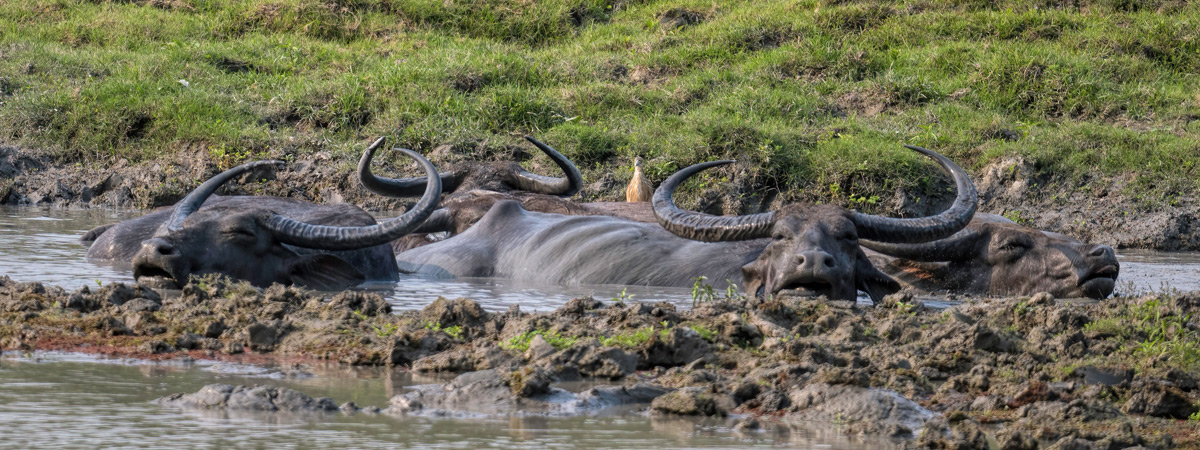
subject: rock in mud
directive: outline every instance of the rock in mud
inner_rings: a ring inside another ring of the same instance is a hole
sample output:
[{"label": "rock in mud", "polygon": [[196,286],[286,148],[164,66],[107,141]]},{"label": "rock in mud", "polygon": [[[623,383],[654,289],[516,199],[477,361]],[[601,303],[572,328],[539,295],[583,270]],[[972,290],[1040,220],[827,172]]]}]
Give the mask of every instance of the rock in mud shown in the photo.
[{"label": "rock in mud", "polygon": [[576,402],[577,407],[590,410],[597,410],[605,407],[634,404],[643,404],[650,403],[657,398],[672,391],[663,387],[645,384],[638,384],[631,386],[600,386],[591,388],[576,395]]},{"label": "rock in mud", "polygon": [[651,405],[653,411],[661,413],[684,415],[723,416],[727,415],[728,411],[722,408],[712,393],[703,388],[695,387],[689,387],[677,390],[654,399]]},{"label": "rock in mud", "polygon": [[695,331],[686,327],[675,327],[665,334],[655,333],[642,352],[642,358],[638,365],[643,369],[649,369],[657,366],[670,367],[686,364],[709,355],[712,347]]},{"label": "rock in mud", "polygon": [[847,426],[863,432],[880,432],[892,435],[900,435],[916,433],[935,417],[934,413],[892,391],[849,385],[831,385],[820,383],[814,383],[793,391],[789,394],[789,399],[796,412],[789,414],[788,418],[827,422],[841,422]]},{"label": "rock in mud", "polygon": [[1165,417],[1179,419],[1186,419],[1192,414],[1199,410],[1186,395],[1176,387],[1157,383],[1143,382],[1137,382],[1132,389],[1132,393],[1122,409],[1129,414],[1141,414],[1159,417]]},{"label": "rock in mud", "polygon": [[268,386],[236,386],[224,384],[212,384],[205,386],[193,394],[175,394],[155,400],[159,404],[186,408],[281,412],[333,412],[339,410],[337,405],[331,398],[314,398],[300,392],[287,388]]},{"label": "rock in mud", "polygon": [[120,310],[131,313],[144,312],[153,312],[158,311],[161,307],[160,303],[146,298],[135,298],[120,305]]},{"label": "rock in mud", "polygon": [[514,373],[495,370],[488,370],[464,373],[447,384],[414,386],[406,393],[393,397],[386,412],[390,414],[409,414],[416,413],[449,414],[474,413],[507,415],[531,413],[540,414],[570,414],[595,413],[612,406],[646,403],[665,393],[668,389],[647,385],[623,386],[599,386],[575,395],[560,388],[550,386],[551,377],[537,369],[526,368]]},{"label": "rock in mud", "polygon": [[535,366],[541,367],[554,374],[557,379],[576,379],[581,376],[614,379],[618,379],[634,372],[638,365],[638,356],[618,348],[601,346],[594,338],[576,344],[535,362]]},{"label": "rock in mud", "polygon": [[291,325],[278,320],[266,323],[257,322],[247,327],[245,331],[245,341],[252,350],[259,351],[269,351],[273,350],[276,344],[289,329]]},{"label": "rock in mud", "polygon": [[426,385],[412,387],[409,392],[393,397],[388,413],[399,414],[414,412],[421,410],[439,410],[449,412],[470,412],[490,414],[498,414],[512,412],[521,408],[524,399],[515,394],[510,386],[510,377],[494,369],[464,373],[445,385]]},{"label": "rock in mud", "polygon": [[388,315],[392,313],[392,308],[390,304],[377,294],[353,290],[340,292],[328,302],[326,310],[353,311],[367,317],[374,317],[384,315]]},{"label": "rock in mud", "polygon": [[440,297],[422,310],[420,314],[420,319],[423,323],[445,328],[456,326],[460,326],[465,330],[479,329],[489,318],[489,314],[475,301],[463,298],[448,300],[443,297]]}]

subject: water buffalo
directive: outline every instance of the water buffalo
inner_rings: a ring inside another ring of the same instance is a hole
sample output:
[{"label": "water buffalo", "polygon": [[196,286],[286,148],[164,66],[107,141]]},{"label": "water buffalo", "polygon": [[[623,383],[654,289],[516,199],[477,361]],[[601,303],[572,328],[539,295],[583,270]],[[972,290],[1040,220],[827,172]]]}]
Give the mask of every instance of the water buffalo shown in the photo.
[{"label": "water buffalo", "polygon": [[[439,208],[412,234],[394,242],[394,249],[399,252],[434,242],[440,239],[427,235],[433,233],[459,234],[477,222],[498,202],[504,200],[517,200],[526,210],[571,215],[610,215],[648,223],[656,221],[648,205],[634,205],[617,202],[576,202],[566,199],[578,192],[583,182],[580,172],[570,160],[553,148],[530,136],[524,137],[539,148],[563,170],[565,177],[559,178],[530,174],[514,162],[481,164],[467,171],[474,176],[465,178],[459,172],[446,172],[441,174],[445,183],[454,186],[439,204]],[[423,178],[391,179],[375,175],[370,168],[382,139],[369,146],[360,159],[358,173],[360,182],[367,190],[388,197],[411,197],[426,185]]]},{"label": "water buffalo", "polygon": [[83,240],[92,242],[87,255],[91,259],[131,263],[135,279],[140,283],[159,288],[180,288],[193,275],[220,273],[261,286],[277,283],[302,285],[318,289],[339,289],[370,281],[397,280],[398,274],[390,242],[412,231],[435,209],[441,186],[434,166],[415,152],[405,151],[408,156],[419,161],[431,178],[420,201],[408,213],[381,223],[359,208],[351,205],[321,205],[299,200],[268,196],[241,196],[221,197],[212,195],[221,185],[240,175],[279,163],[266,161],[248,163],[223,172],[206,181],[171,208],[157,211],[142,217],[95,229],[84,235]]},{"label": "water buffalo", "polygon": [[[535,174],[524,170],[517,162],[500,162],[477,164],[461,167],[457,170],[439,173],[439,177],[446,193],[451,194],[480,190],[503,192],[511,191],[569,197],[578,192],[582,186],[582,175],[571,161],[551,147],[530,136],[524,137],[541,150],[564,171],[565,177],[552,177]],[[424,192],[427,178],[422,177],[394,179],[375,176],[369,168],[377,150],[384,142],[384,138],[378,138],[364,153],[359,162],[358,171],[360,182],[369,191],[388,197],[418,197]]]},{"label": "water buffalo", "polygon": [[1031,295],[1038,292],[1047,292],[1059,298],[1082,297],[1105,298],[1113,292],[1119,271],[1119,265],[1112,248],[1106,245],[1088,244],[1058,233],[1042,231],[1019,225],[1001,216],[990,214],[977,214],[968,226],[951,237],[935,241],[916,244],[882,243],[863,241],[862,246],[886,255],[875,259],[882,269],[906,284],[927,292],[952,292],[979,295]]},{"label": "water buffalo", "polygon": [[948,237],[969,223],[977,203],[977,194],[967,174],[950,160],[925,148],[909,147],[936,160],[954,179],[958,192],[952,207],[935,216],[911,219],[888,218],[861,213],[830,205],[789,205],[778,211],[729,218],[682,210],[673,203],[673,192],[685,179],[705,169],[733,162],[719,161],[693,165],[674,174],[656,190],[652,204],[660,224],[642,223],[609,216],[576,216],[525,211],[517,201],[498,201],[474,226],[446,240],[397,254],[401,272],[463,277],[499,277],[559,283],[691,286],[696,276],[742,284],[748,295],[795,295],[853,299],[859,289],[876,301],[900,288],[897,282],[873,267],[857,243],[859,238],[901,243],[922,242]]}]

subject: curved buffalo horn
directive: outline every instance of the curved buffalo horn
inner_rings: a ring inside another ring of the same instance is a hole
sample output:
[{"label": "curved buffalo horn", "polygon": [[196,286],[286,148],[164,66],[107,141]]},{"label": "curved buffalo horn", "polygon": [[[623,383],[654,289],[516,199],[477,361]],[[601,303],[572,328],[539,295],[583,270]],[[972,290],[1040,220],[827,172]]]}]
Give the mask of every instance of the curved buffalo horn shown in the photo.
[{"label": "curved buffalo horn", "polygon": [[974,250],[982,235],[975,231],[964,229],[947,238],[923,243],[885,243],[868,240],[860,240],[860,245],[885,255],[924,262],[953,261],[960,261],[970,259],[974,254]]},{"label": "curved buffalo horn", "polygon": [[925,242],[943,238],[953,234],[967,225],[976,210],[978,199],[976,189],[968,174],[951,160],[933,151],[921,147],[906,145],[905,147],[935,159],[953,178],[958,192],[953,204],[949,208],[938,215],[918,218],[892,218],[853,212],[853,219],[857,227],[860,238],[885,242],[902,243]]},{"label": "curved buffalo horn", "polygon": [[261,167],[281,165],[282,161],[268,160],[270,161],[257,161],[243,164],[220,173],[206,181],[192,191],[175,205],[169,218],[159,229],[156,235],[178,231],[187,217],[201,207],[206,200],[223,184],[242,174]]},{"label": "curved buffalo horn", "polygon": [[396,149],[418,161],[423,167],[428,177],[428,181],[423,196],[409,211],[400,216],[376,225],[351,227],[313,225],[278,215],[271,216],[264,226],[274,232],[278,241],[301,247],[328,250],[350,250],[369,247],[386,243],[405,235],[411,232],[422,224],[436,208],[441,192],[442,184],[435,167],[426,159],[414,151],[405,149]]},{"label": "curved buffalo horn", "polygon": [[[524,137],[540,149],[556,163],[565,173],[566,177],[560,178],[538,175],[521,169],[505,174],[504,182],[514,188],[534,193],[553,195],[568,197],[578,192],[582,186],[582,175],[573,163],[558,151],[530,136]],[[360,182],[367,190],[380,195],[391,197],[412,197],[418,195],[425,188],[426,179],[421,177],[393,179],[375,176],[369,168],[376,150],[383,143],[385,138],[381,137],[372,144],[364,153],[359,162],[358,171]],[[453,191],[463,182],[463,175],[458,173],[445,172],[438,175],[447,191]]]},{"label": "curved buffalo horn", "polygon": [[[370,165],[377,149],[385,142],[386,137],[380,137],[367,148],[361,158],[358,167],[359,182],[369,191],[381,195],[391,197],[415,197],[423,194],[427,186],[425,177],[402,178],[398,179],[377,177],[371,172]],[[451,191],[455,190],[462,182],[462,175],[450,172],[443,172],[438,174],[444,190]]]},{"label": "curved buffalo horn", "polygon": [[769,236],[774,222],[774,211],[745,216],[718,216],[683,210],[674,203],[673,194],[678,185],[692,175],[708,168],[729,164],[733,160],[724,160],[696,164],[683,169],[672,175],[657,188],[652,198],[652,202],[655,215],[662,226],[672,233],[688,239],[711,242],[746,240],[760,238]]},{"label": "curved buffalo horn", "polygon": [[579,170],[570,160],[553,148],[528,135],[523,137],[540,149],[557,164],[567,176],[561,178],[545,176],[531,173],[523,169],[505,174],[505,182],[511,186],[524,191],[536,193],[566,197],[572,196],[582,188],[582,176]]}]

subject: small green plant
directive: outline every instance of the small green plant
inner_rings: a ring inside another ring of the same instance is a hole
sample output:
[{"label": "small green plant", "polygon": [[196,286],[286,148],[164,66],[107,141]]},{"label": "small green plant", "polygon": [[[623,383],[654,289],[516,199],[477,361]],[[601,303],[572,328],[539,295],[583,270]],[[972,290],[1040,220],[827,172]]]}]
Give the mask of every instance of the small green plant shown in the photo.
[{"label": "small green plant", "polygon": [[1196,422],[1200,422],[1200,410],[1199,410],[1189,415],[1188,420],[1191,421]]},{"label": "small green plant", "polygon": [[95,283],[96,283],[98,287],[102,287],[102,283],[100,279],[96,278],[98,279],[95,279]]},{"label": "small green plant", "polygon": [[866,196],[862,196],[854,194],[851,194],[849,199],[852,205],[860,206],[865,205],[874,205],[881,199],[876,195]]},{"label": "small green plant", "polygon": [[724,301],[746,301],[746,295],[739,289],[738,285],[734,283],[730,280],[726,279],[727,285],[726,289],[724,293]]},{"label": "small green plant", "polygon": [[694,325],[690,325],[688,328],[695,332],[703,339],[709,342],[715,342],[717,334],[716,331],[699,324]]},{"label": "small green plant", "polygon": [[389,323],[381,327],[373,325],[371,327],[377,336],[383,338],[395,334],[399,329],[398,325]]},{"label": "small green plant", "polygon": [[426,322],[425,329],[437,332],[441,332],[454,339],[458,339],[462,337],[463,329],[460,325],[456,325],[448,327],[442,327],[441,323]]},{"label": "small green plant", "polygon": [[385,337],[393,335],[399,330],[399,326],[395,324],[389,323],[380,326],[370,323],[370,317],[365,314],[359,309],[355,309],[350,313],[361,322],[366,323],[378,337]]},{"label": "small green plant", "polygon": [[704,283],[707,279],[707,277],[702,275],[694,278],[694,282],[691,293],[692,301],[692,307],[695,308],[700,303],[714,301],[715,297],[714,290],[711,284]]},{"label": "small green plant", "polygon": [[1020,210],[1012,210],[1003,214],[1003,218],[1004,217],[1018,224],[1023,225],[1031,225],[1031,220],[1025,216]]},{"label": "small green plant", "polygon": [[632,300],[635,296],[632,294],[627,294],[627,288],[623,288],[621,292],[616,296],[612,298],[612,301],[620,303],[624,302],[628,300]]}]

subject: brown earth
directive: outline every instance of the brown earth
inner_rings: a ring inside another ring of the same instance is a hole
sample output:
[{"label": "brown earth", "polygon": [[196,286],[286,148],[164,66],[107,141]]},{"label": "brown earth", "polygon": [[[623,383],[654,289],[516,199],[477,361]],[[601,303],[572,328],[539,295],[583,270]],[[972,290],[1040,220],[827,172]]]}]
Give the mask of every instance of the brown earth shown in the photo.
[{"label": "brown earth", "polygon": [[492,405],[531,405],[556,382],[587,378],[605,379],[616,385],[579,400],[585,403],[604,398],[649,401],[655,414],[722,415],[749,414],[742,428],[754,428],[765,422],[814,421],[831,423],[842,432],[892,436],[900,446],[917,448],[1096,449],[1149,448],[1200,448],[1194,419],[1200,400],[1200,359],[1194,343],[1200,330],[1200,293],[1090,302],[1057,302],[1048,296],[976,300],[943,310],[930,309],[906,295],[891,295],[877,307],[863,308],[848,302],[788,298],[765,302],[730,300],[702,303],[688,312],[670,305],[574,299],[551,313],[487,312],[474,301],[437,299],[422,311],[394,312],[377,294],[349,291],[328,296],[279,285],[263,290],[217,278],[199,279],[171,295],[119,283],[76,291],[0,278],[0,349],[63,349],[152,357],[277,357],[389,366],[415,371],[464,373],[435,395],[412,393],[394,398],[389,412],[408,413],[424,408],[463,409],[463,398],[488,398]]}]

